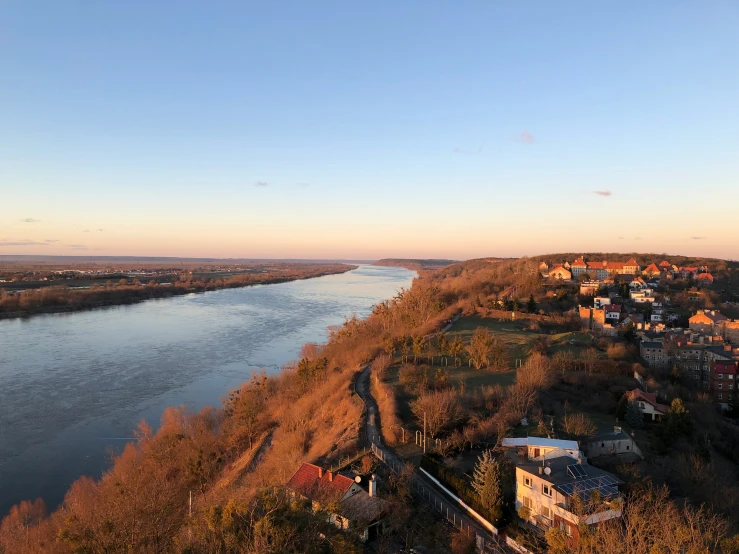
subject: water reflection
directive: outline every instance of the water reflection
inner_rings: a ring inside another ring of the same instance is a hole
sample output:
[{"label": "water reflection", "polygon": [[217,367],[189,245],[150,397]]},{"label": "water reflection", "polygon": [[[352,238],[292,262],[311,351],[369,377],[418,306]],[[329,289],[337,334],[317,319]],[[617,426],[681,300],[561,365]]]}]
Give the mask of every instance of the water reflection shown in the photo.
[{"label": "water reflection", "polygon": [[19,500],[42,496],[51,507],[58,503],[71,482],[81,474],[98,476],[107,465],[106,448],[119,449],[131,436],[132,429],[143,418],[156,423],[166,406],[185,404],[195,409],[214,403],[259,368],[276,371],[286,362],[295,358],[302,343],[325,340],[327,329],[354,313],[365,317],[375,302],[392,296],[402,287],[408,287],[416,273],[398,268],[363,266],[349,273],[290,283],[208,292],[86,312],[40,316],[23,320],[0,321],[0,515]]}]

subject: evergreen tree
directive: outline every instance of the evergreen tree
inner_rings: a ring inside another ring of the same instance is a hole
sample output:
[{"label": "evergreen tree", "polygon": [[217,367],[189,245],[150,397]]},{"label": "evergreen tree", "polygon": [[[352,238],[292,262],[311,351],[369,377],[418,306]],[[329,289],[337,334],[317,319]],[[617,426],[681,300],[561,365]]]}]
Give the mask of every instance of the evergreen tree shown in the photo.
[{"label": "evergreen tree", "polygon": [[626,417],[628,404],[629,400],[626,394],[624,394],[619,401],[616,410],[616,418],[620,421],[624,421]]},{"label": "evergreen tree", "polygon": [[531,294],[527,303],[527,309],[528,313],[533,313],[536,311],[536,307],[537,305],[533,294]]},{"label": "evergreen tree", "polygon": [[627,408],[625,417],[627,424],[633,428],[643,428],[643,413],[639,406],[635,400],[630,400],[627,404]]},{"label": "evergreen tree", "polygon": [[494,524],[498,522],[502,518],[503,512],[503,497],[501,473],[499,462],[494,459],[491,450],[485,450],[477,461],[473,476],[472,486],[479,498],[481,506],[487,510]]}]

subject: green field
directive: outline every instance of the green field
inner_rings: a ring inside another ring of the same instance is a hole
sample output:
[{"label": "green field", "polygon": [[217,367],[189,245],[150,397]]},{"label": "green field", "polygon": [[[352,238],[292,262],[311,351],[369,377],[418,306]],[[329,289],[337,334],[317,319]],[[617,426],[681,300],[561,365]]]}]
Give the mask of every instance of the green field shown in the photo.
[{"label": "green field", "polygon": [[481,318],[476,316],[460,318],[452,327],[448,333],[453,340],[456,336],[462,337],[465,345],[469,344],[472,335],[479,326],[489,329],[507,348],[510,360],[510,370],[515,370],[517,360],[524,360],[531,355],[531,344],[539,337],[551,337],[545,333],[526,331],[527,321],[511,321]]}]

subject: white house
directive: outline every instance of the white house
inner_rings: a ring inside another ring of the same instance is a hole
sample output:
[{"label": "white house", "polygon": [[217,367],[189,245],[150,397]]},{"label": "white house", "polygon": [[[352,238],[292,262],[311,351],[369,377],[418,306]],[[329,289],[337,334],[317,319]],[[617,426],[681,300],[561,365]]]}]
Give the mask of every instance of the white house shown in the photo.
[{"label": "white house", "polygon": [[648,393],[644,392],[639,389],[635,389],[626,393],[630,400],[636,401],[643,414],[645,419],[653,421],[659,421],[667,414],[668,406],[661,404],[657,402],[655,393]]},{"label": "white house", "polygon": [[537,437],[526,437],[524,438],[504,438],[500,446],[506,448],[515,448],[521,451],[525,452],[527,458],[531,460],[540,460],[553,454],[558,455],[565,454],[577,459],[582,458],[577,441],[553,439]]},{"label": "white house", "polygon": [[516,508],[519,514],[533,524],[545,530],[551,527],[559,528],[575,541],[579,538],[579,525],[591,525],[619,517],[622,513],[623,499],[617,487],[624,483],[615,475],[581,462],[568,455],[563,455],[553,459],[523,463],[516,466]]},{"label": "white house", "polygon": [[653,296],[653,289],[647,288],[640,290],[634,290],[630,291],[630,297],[636,304],[643,303],[653,302],[656,300]]}]

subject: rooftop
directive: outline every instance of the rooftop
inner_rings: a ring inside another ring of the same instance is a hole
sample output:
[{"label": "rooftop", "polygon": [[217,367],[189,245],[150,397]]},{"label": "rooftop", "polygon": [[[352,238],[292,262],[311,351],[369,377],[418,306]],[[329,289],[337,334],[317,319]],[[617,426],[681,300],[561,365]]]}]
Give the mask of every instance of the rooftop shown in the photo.
[{"label": "rooftop", "polygon": [[538,437],[526,437],[524,438],[504,438],[502,442],[502,447],[519,447],[528,446],[552,448],[560,448],[564,450],[580,450],[577,441],[544,438]]},{"label": "rooftop", "polygon": [[624,483],[619,478],[608,472],[587,464],[577,464],[570,456],[563,456],[545,461],[544,467],[550,470],[549,474],[545,472],[538,474],[542,464],[537,462],[522,463],[516,467],[525,472],[534,475],[550,484],[563,495],[570,497],[576,494],[581,495],[587,495],[594,490],[600,490],[603,496],[611,496],[619,494],[617,487]]},{"label": "rooftop", "polygon": [[304,462],[288,482],[286,487],[310,499],[319,498],[329,501],[339,501],[348,491],[354,483],[353,480],[342,475],[326,471],[315,465]]}]

